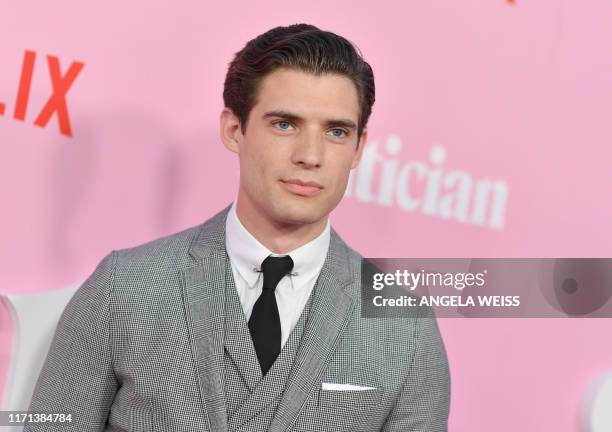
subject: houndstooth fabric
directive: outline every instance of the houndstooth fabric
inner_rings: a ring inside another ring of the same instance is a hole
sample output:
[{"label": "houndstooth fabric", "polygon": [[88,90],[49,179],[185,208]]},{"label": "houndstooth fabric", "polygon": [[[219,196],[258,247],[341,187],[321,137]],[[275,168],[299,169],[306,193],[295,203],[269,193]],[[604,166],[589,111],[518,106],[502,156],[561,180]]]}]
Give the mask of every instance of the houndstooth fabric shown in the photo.
[{"label": "houndstooth fabric", "polygon": [[308,300],[300,316],[286,343],[268,373],[262,378],[261,370],[249,332],[247,321],[234,283],[229,260],[226,266],[225,362],[225,396],[229,430],[234,431],[263,431],[268,430],[285,387],[286,381],[291,370],[311,304],[312,294]]},{"label": "houndstooth fabric", "polygon": [[[228,379],[227,352],[235,361],[240,350],[226,334],[226,322],[235,322],[238,304],[227,299],[229,259],[225,250],[225,220],[229,206],[203,224],[136,247],[110,252],[69,302],[59,322],[31,401],[30,411],[71,412],[74,420],[68,425],[27,425],[24,431],[168,431],[265,431],[406,431],[435,432],[446,431],[450,396],[450,375],[445,351],[435,318],[360,318],[360,256],[346,245],[333,229],[327,257],[309,300],[309,309],[285,358],[268,381],[251,376],[253,359],[237,364],[248,388],[246,399],[237,379]],[[351,384],[375,388],[361,391],[322,390],[322,383]],[[232,397],[242,398],[240,403],[229,402]],[[270,393],[258,392],[260,386],[269,389]]]}]

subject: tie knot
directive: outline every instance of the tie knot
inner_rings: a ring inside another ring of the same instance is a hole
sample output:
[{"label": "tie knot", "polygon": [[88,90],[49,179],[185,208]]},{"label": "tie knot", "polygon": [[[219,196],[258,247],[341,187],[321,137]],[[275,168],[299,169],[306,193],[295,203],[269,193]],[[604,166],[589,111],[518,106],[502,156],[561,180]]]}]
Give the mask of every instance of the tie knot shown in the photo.
[{"label": "tie knot", "polygon": [[281,279],[286,275],[291,272],[294,264],[290,256],[286,255],[287,256],[278,257],[270,256],[266,257],[262,263],[261,268],[264,277],[263,282],[263,290],[269,289],[274,290]]}]

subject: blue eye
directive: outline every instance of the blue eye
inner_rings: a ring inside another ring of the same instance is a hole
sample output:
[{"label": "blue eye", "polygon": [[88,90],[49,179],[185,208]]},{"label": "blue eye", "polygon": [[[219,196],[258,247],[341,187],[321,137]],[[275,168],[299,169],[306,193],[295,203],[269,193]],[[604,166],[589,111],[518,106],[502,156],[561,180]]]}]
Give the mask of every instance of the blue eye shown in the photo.
[{"label": "blue eye", "polygon": [[291,126],[291,125],[288,121],[284,121],[282,120],[275,123],[275,124],[279,129],[284,130],[288,130]]},{"label": "blue eye", "polygon": [[343,138],[347,136],[347,132],[345,130],[337,128],[331,130],[332,134],[335,138]]}]

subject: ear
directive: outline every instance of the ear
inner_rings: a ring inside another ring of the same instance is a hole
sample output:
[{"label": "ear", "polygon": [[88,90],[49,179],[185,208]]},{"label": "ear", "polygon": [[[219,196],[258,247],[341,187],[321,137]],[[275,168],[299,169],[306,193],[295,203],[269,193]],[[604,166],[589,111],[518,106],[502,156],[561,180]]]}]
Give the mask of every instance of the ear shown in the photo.
[{"label": "ear", "polygon": [[352,169],[356,168],[358,164],[361,159],[363,151],[364,148],[367,140],[367,132],[368,134],[367,128],[364,128],[360,137],[357,144],[357,150],[353,158],[352,164],[351,165],[351,169]]},{"label": "ear", "polygon": [[238,118],[229,108],[225,107],[220,114],[220,133],[222,142],[227,149],[235,153],[239,153],[240,147],[243,137],[240,120]]}]

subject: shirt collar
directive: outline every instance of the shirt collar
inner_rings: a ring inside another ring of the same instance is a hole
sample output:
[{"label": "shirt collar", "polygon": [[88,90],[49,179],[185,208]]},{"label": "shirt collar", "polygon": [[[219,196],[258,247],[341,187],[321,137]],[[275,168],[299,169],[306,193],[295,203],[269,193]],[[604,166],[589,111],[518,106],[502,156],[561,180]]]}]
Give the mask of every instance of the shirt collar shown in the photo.
[{"label": "shirt collar", "polygon": [[[234,264],[237,270],[247,283],[249,287],[254,287],[259,275],[254,269],[259,269],[264,259],[270,255],[276,255],[259,242],[243,225],[237,216],[234,200],[226,220],[226,246],[229,257]],[[318,275],[324,263],[330,243],[330,222],[328,218],[325,228],[318,237],[286,254],[292,258],[294,265],[292,272],[297,277],[305,281]]]}]

